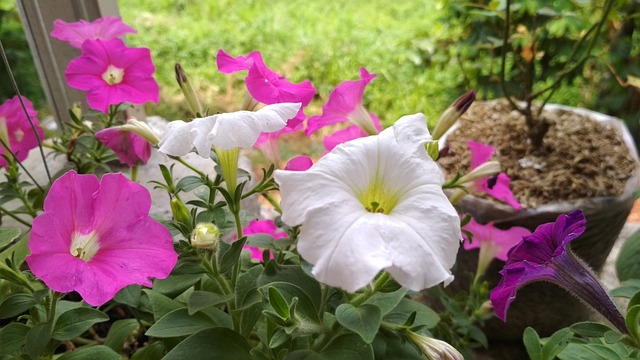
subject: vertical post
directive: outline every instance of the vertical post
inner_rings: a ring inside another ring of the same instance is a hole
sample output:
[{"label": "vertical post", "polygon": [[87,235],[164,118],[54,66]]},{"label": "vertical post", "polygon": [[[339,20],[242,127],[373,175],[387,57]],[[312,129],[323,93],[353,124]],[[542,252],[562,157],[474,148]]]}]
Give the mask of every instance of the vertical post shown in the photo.
[{"label": "vertical post", "polygon": [[49,34],[53,29],[53,23],[57,18],[69,22],[73,22],[81,19],[90,21],[103,16],[119,16],[117,0],[57,0],[53,1],[31,0],[16,0],[28,40],[44,90],[49,105],[57,123],[60,127],[69,118],[68,109],[76,102],[84,102],[85,96],[84,92],[70,88],[66,83],[64,73],[66,67],[70,60],[80,55],[80,51],[59,40],[51,38]]}]

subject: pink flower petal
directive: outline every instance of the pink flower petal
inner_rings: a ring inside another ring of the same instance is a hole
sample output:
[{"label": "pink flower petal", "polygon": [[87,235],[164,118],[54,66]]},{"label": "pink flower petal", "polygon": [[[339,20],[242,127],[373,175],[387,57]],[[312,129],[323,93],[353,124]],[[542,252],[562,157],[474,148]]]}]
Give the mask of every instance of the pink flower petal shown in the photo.
[{"label": "pink flower petal", "polygon": [[503,230],[496,228],[492,222],[483,225],[476,222],[475,219],[471,219],[469,223],[463,227],[463,230],[470,231],[473,235],[471,243],[465,233],[462,233],[465,239],[464,244],[464,249],[469,250],[479,248],[484,244],[490,243],[499,249],[495,257],[502,261],[507,261],[507,254],[510,249],[521,241],[523,237],[531,234],[531,231],[522,227],[512,227],[507,230]]},{"label": "pink flower petal", "polygon": [[[27,112],[23,109],[18,96],[14,97],[5,101],[0,107],[0,131],[4,131],[5,127],[7,132],[6,136],[9,140],[9,144],[7,144],[18,160],[22,161],[26,159],[30,150],[38,146],[38,137],[41,141],[44,140],[44,133],[42,127],[40,127],[37,117],[37,111],[34,110],[33,105],[27,98],[21,97]],[[6,168],[8,165],[4,157],[0,157],[0,166]],[[0,145],[0,155],[7,155],[4,148]],[[34,125],[38,136],[33,131],[31,127],[30,120]]]},{"label": "pink flower petal", "polygon": [[85,40],[109,40],[120,37],[128,33],[138,33],[135,29],[123,22],[121,18],[110,16],[95,19],[92,23],[84,20],[80,20],[71,24],[59,19],[54,22],[54,30],[49,34],[53,37],[63,41],[67,41],[72,47],[81,48],[82,44]]},{"label": "pink flower petal", "polygon": [[[323,143],[328,152],[330,151],[338,145],[354,139],[368,136],[368,134],[357,125],[352,125],[345,129],[336,131],[332,135],[324,136]],[[381,124],[378,118],[372,112],[370,115],[375,127],[379,131],[381,131]]]},{"label": "pink flower petal", "polygon": [[471,157],[471,168],[474,169],[480,165],[488,161],[495,152],[495,147],[478,142],[472,141],[468,141],[468,146],[470,151]]},{"label": "pink flower petal", "polygon": [[[87,104],[95,109],[107,113],[109,105],[115,105],[125,102],[130,102],[134,104],[142,104],[148,101],[157,103],[159,99],[159,87],[153,77],[155,69],[148,49],[140,48],[127,48],[119,38],[110,40],[88,40],[83,43],[81,56],[71,61],[64,72],[68,85],[74,88],[87,91]],[[119,69],[123,72],[121,82],[114,84],[109,84],[103,79],[103,75],[110,66]]]},{"label": "pink flower petal", "polygon": [[[479,179],[475,181],[476,186],[479,190],[484,192],[496,199],[506,203],[517,210],[523,209],[518,200],[515,198],[510,188],[510,179],[506,173],[499,173],[492,185],[490,185],[488,179],[486,178]],[[471,168],[473,169],[488,161],[495,152],[496,148],[485,144],[473,141],[469,141],[468,144],[471,156]]]},{"label": "pink flower petal", "polygon": [[[31,253],[26,259],[31,271],[53,290],[61,292],[77,291],[89,305],[98,306],[110,300],[121,288],[133,284],[151,286],[150,278],[164,278],[168,276],[177,260],[170,233],[163,225],[148,216],[151,202],[149,192],[142,186],[127,179],[122,174],[105,174],[100,182],[95,175],[79,175],[71,170],[54,182],[45,200],[44,213],[34,219],[29,245]],[[98,249],[89,259],[73,256],[71,246],[73,240],[79,234],[93,234],[96,238]]]},{"label": "pink flower petal", "polygon": [[296,171],[304,171],[312,167],[313,165],[313,161],[310,157],[306,156],[299,156],[292,159],[286,164],[285,169],[285,170]]},{"label": "pink flower petal", "polygon": [[[247,227],[243,229],[243,235],[264,234],[269,235],[276,239],[286,238],[288,236],[286,232],[277,232],[277,228],[273,220],[266,219],[264,220],[254,220],[249,223]],[[251,245],[245,245],[244,249],[250,250],[252,258],[261,261],[263,260],[263,255],[262,257],[263,250]],[[272,253],[269,257],[273,258]]]},{"label": "pink flower petal", "polygon": [[132,167],[138,163],[138,160],[144,164],[148,161],[151,153],[151,144],[139,135],[129,131],[124,131],[119,127],[114,127],[101,130],[95,134],[96,138],[115,153],[120,161],[120,163]]}]

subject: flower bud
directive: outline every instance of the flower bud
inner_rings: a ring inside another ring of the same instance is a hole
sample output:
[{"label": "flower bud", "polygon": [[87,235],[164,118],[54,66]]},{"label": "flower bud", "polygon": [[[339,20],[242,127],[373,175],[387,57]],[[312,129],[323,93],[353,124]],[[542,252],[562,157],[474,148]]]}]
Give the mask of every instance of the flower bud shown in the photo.
[{"label": "flower bud", "polygon": [[458,119],[461,116],[467,111],[475,99],[475,91],[471,90],[460,97],[451,105],[445,110],[439,119],[432,133],[433,140],[438,140]]},{"label": "flower bud", "polygon": [[216,251],[218,246],[219,238],[220,233],[218,228],[215,224],[209,223],[201,223],[196,226],[192,233],[191,238],[191,243],[192,247],[199,249],[204,249],[214,251]]},{"label": "flower bud", "polygon": [[184,204],[179,199],[175,198],[170,201],[170,206],[174,219],[180,223],[185,224],[191,224],[191,216],[188,210]]},{"label": "flower bud", "polygon": [[184,70],[180,64],[176,62],[175,67],[176,79],[186,99],[188,104],[194,115],[202,114],[202,109],[199,101],[195,91],[192,85],[189,81]]},{"label": "flower bud", "polygon": [[138,120],[132,117],[128,119],[127,123],[119,127],[125,131],[130,131],[140,136],[146,140],[153,145],[157,145],[160,140],[153,130],[149,126],[147,123]]},{"label": "flower bud", "polygon": [[467,174],[458,179],[457,184],[465,184],[478,179],[495,175],[501,172],[501,168],[499,162],[495,161],[488,161],[478,166]]},{"label": "flower bud", "polygon": [[451,345],[443,341],[418,334],[411,331],[407,331],[406,335],[408,339],[412,341],[429,360],[464,360],[464,358],[457,349],[456,349]]}]

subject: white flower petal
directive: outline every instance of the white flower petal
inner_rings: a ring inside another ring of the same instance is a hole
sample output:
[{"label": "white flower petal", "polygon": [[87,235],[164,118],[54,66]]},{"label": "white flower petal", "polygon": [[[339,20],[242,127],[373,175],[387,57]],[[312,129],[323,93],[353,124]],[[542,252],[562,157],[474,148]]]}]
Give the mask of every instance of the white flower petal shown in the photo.
[{"label": "white flower petal", "polygon": [[179,156],[184,156],[193,149],[193,135],[191,132],[190,124],[180,120],[175,120],[167,124],[161,140],[159,143],[159,151],[168,155]]},{"label": "white flower petal", "polygon": [[[313,272],[319,281],[353,291],[366,285],[382,269],[389,271],[399,283],[413,290],[419,290],[453,279],[449,269],[453,265],[461,237],[458,216],[442,191],[443,173],[424,150],[424,144],[431,139],[422,113],[402,118],[392,127],[375,136],[353,140],[337,147],[306,171],[276,171],[275,178],[280,186],[284,222],[293,225],[303,224],[297,245],[301,256],[314,265]],[[380,213],[371,209],[380,205]]]},{"label": "white flower petal", "polygon": [[197,118],[190,122],[193,145],[196,149],[196,151],[201,157],[205,158],[209,158],[212,146],[212,143],[210,137],[210,133],[215,125],[217,119],[219,115],[214,115],[203,118]]},{"label": "white flower petal", "polygon": [[272,132],[280,130],[286,126],[288,120],[295,117],[300,107],[300,103],[280,103],[266,106],[256,112],[244,111],[223,114],[219,114],[217,119],[211,131],[211,140],[214,146],[227,150],[237,147],[242,148],[251,148],[257,140],[261,132]]}]

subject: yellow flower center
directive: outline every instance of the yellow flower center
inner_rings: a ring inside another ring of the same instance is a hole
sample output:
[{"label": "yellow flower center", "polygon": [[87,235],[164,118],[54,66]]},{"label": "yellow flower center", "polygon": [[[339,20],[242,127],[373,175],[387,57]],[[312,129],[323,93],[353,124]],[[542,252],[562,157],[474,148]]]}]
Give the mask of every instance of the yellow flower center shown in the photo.
[{"label": "yellow flower center", "polygon": [[109,84],[109,85],[113,85],[121,83],[123,81],[124,73],[124,69],[118,68],[112,65],[109,65],[107,69],[102,75],[103,80]]},{"label": "yellow flower center", "polygon": [[387,188],[376,176],[376,177],[369,187],[357,196],[360,201],[368,212],[375,213],[389,214],[397,204],[399,200],[398,196]]},{"label": "yellow flower center", "polygon": [[99,251],[100,247],[98,234],[94,232],[87,233],[89,234],[84,234],[74,233],[72,239],[70,250],[70,252],[73,256],[83,260],[86,262],[90,261],[93,256]]}]

